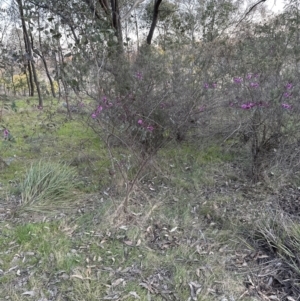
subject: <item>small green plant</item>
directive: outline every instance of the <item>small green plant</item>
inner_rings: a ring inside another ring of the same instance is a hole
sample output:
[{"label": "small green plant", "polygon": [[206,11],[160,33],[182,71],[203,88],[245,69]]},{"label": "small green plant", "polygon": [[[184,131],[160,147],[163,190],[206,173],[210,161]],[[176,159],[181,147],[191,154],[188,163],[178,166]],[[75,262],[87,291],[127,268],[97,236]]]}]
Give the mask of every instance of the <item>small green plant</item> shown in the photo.
[{"label": "small green plant", "polygon": [[74,199],[74,195],[72,192],[76,184],[74,180],[76,174],[74,169],[65,164],[61,164],[48,161],[48,162],[39,161],[38,163],[34,163],[27,171],[24,179],[21,185],[22,196],[21,207],[27,210],[47,210],[53,207],[54,208],[65,207],[68,201]]}]

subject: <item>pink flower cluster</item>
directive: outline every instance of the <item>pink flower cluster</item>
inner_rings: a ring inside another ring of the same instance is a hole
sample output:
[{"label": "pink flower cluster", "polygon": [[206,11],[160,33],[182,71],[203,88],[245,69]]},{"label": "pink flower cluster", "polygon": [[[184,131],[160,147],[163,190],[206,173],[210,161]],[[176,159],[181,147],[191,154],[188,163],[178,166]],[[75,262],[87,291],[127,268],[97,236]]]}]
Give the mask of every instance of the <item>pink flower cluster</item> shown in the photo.
[{"label": "pink flower cluster", "polygon": [[243,82],[243,78],[239,77],[234,77],[236,78],[233,78],[234,83],[241,84]]},{"label": "pink flower cluster", "polygon": [[293,84],[291,83],[287,83],[285,87],[287,90],[291,90],[293,88]]},{"label": "pink flower cluster", "polygon": [[97,118],[98,114],[99,115],[103,109],[103,107],[102,106],[98,106],[95,112],[93,112],[91,116],[93,119]]},{"label": "pink flower cluster", "polygon": [[[261,101],[257,102],[249,102],[241,104],[239,107],[244,110],[248,110],[254,107],[258,107],[262,108],[265,107],[269,107],[269,104],[267,103],[265,103]],[[239,104],[237,103],[230,102],[229,105],[230,107],[234,107],[235,106]]]},{"label": "pink flower cluster", "polygon": [[113,106],[113,104],[109,102],[106,96],[105,95],[102,99],[102,104],[98,106],[96,110],[91,114],[91,117],[94,119],[96,119],[101,112],[102,112],[104,108],[109,108]]},{"label": "pink flower cluster", "polygon": [[[287,90],[291,90],[293,88],[293,84],[292,83],[288,83],[285,85],[285,89]],[[290,98],[292,95],[292,93],[288,91],[285,91],[283,94],[284,97],[286,98]]]},{"label": "pink flower cluster", "polygon": [[138,80],[142,80],[143,79],[143,75],[142,72],[139,71],[138,73],[137,71],[135,75]]},{"label": "pink flower cluster", "polygon": [[[254,74],[250,73],[246,75],[246,79],[249,80],[257,78],[260,75],[258,74]],[[233,80],[233,82],[237,84],[241,84],[243,82],[243,78],[241,77],[234,77]],[[251,82],[250,85],[250,87],[254,88],[258,88],[259,87],[259,83],[257,82]]]},{"label": "pink flower cluster", "polygon": [[247,110],[252,108],[258,105],[256,103],[248,102],[249,103],[242,104],[241,107],[242,109]]},{"label": "pink flower cluster", "polygon": [[[261,102],[254,103],[252,102],[247,102],[249,103],[245,103],[240,106],[240,108],[244,110],[248,110],[256,106],[259,107],[268,107],[269,105],[265,103]],[[280,105],[282,106],[281,107],[285,109],[292,109],[292,106],[288,104],[284,103]],[[233,103],[228,104],[232,107],[233,107]]]},{"label": "pink flower cluster", "polygon": [[282,108],[287,109],[292,109],[292,106],[288,104],[284,103],[282,104]]},{"label": "pink flower cluster", "polygon": [[141,119],[139,119],[137,123],[141,126],[142,126],[148,130],[148,131],[152,132],[154,130],[154,126],[147,124]]},{"label": "pink flower cluster", "polygon": [[252,88],[258,88],[259,87],[259,83],[255,82],[251,82],[250,85]]},{"label": "pink flower cluster", "polygon": [[5,128],[3,132],[3,135],[5,140],[8,139],[9,135],[9,133],[8,129]]},{"label": "pink flower cluster", "polygon": [[[244,110],[248,110],[256,106],[261,107],[267,107],[270,105],[264,103],[260,101],[261,102],[250,102],[244,103],[240,105],[240,108]],[[290,91],[294,88],[292,83],[288,83],[284,86],[285,88],[285,92],[283,92],[283,97],[288,98],[292,97],[292,92]],[[255,79],[259,77],[259,74],[254,74],[250,73],[246,75],[246,79],[250,81],[250,80],[255,78]],[[233,82],[237,84],[241,84],[243,82],[243,78],[241,77],[233,77]],[[254,81],[249,84],[251,88],[258,88],[260,84],[256,81]],[[281,107],[285,109],[292,109],[292,105],[285,103],[281,103]],[[232,102],[229,104],[231,108],[235,105],[238,105],[238,103],[232,103]]]}]

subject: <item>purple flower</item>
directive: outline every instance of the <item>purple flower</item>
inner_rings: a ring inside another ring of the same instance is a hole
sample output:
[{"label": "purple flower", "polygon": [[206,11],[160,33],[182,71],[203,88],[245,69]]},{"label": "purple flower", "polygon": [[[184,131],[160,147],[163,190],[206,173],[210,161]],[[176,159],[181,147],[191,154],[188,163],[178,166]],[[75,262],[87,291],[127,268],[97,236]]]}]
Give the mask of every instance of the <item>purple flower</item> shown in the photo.
[{"label": "purple flower", "polygon": [[251,81],[250,86],[254,88],[258,88],[259,86],[260,85],[256,82],[252,82]]},{"label": "purple flower", "polygon": [[212,83],[212,88],[217,88],[217,83]]},{"label": "purple flower", "polygon": [[286,109],[290,109],[293,107],[291,105],[284,103],[282,104],[282,108]]},{"label": "purple flower", "polygon": [[251,109],[252,107],[256,106],[256,104],[251,102],[250,103],[246,103],[241,105],[241,108],[245,110]]},{"label": "purple flower", "polygon": [[293,88],[293,84],[291,83],[287,83],[285,87],[285,88],[289,90]]},{"label": "purple flower", "polygon": [[142,80],[143,76],[144,75],[140,72],[137,72],[136,75],[136,77],[138,80]]},{"label": "purple flower", "polygon": [[144,124],[143,123],[143,120],[141,119],[139,119],[137,123],[140,125]]},{"label": "purple flower", "polygon": [[102,99],[103,102],[107,102],[107,97],[105,96],[103,96]]},{"label": "purple flower", "polygon": [[250,73],[245,77],[249,80],[252,78],[252,74]]},{"label": "purple flower", "polygon": [[103,107],[102,106],[98,106],[97,111],[96,109],[96,114],[99,114],[103,109]]},{"label": "purple flower", "polygon": [[7,139],[9,135],[9,131],[5,128],[3,132],[4,138],[5,139]]},{"label": "purple flower", "polygon": [[92,113],[91,116],[94,120],[97,116],[97,114],[96,113]]},{"label": "purple flower", "polygon": [[148,129],[151,133],[154,129],[155,128],[151,125],[150,125],[148,126],[147,127],[147,131]]},{"label": "purple flower", "polygon": [[286,92],[282,95],[286,98],[288,98],[292,96],[292,94],[288,92]]},{"label": "purple flower", "polygon": [[204,83],[204,88],[207,89],[209,88],[209,84],[208,83]]},{"label": "purple flower", "polygon": [[240,77],[237,77],[233,78],[233,80],[234,82],[239,84],[242,83],[243,79]]},{"label": "purple flower", "polygon": [[250,109],[250,106],[247,104],[242,104],[241,107],[243,109]]},{"label": "purple flower", "polygon": [[37,107],[40,111],[41,109],[42,111],[43,107],[42,105],[38,105]]}]

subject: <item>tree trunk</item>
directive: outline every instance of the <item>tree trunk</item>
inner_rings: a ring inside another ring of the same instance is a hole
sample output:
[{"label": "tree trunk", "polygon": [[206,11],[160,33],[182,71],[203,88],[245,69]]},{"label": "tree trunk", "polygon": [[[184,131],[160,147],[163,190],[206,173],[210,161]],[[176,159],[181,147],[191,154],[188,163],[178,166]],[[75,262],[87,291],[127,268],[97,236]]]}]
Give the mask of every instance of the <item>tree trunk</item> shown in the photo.
[{"label": "tree trunk", "polygon": [[147,37],[147,44],[151,44],[154,32],[158,19],[159,11],[159,7],[162,1],[163,0],[155,0],[154,8],[153,13],[152,23],[150,28],[149,33]]},{"label": "tree trunk", "polygon": [[[34,97],[34,87],[33,76],[31,71],[31,67],[28,61],[25,57],[24,62],[24,74],[26,74],[26,79],[28,90],[28,95],[32,97],[33,95]],[[18,33],[19,32],[17,32],[19,43],[20,48],[22,52],[23,54],[24,52],[23,47],[21,41],[21,39]],[[29,77],[26,70],[28,69]],[[24,38],[24,33],[23,35],[23,40]],[[26,48],[25,51],[26,52],[27,52]],[[25,43],[25,40],[24,41]]]},{"label": "tree trunk", "polygon": [[65,79],[65,73],[63,69],[65,65],[64,59],[61,46],[60,44],[60,40],[58,40],[58,52],[59,66],[61,66],[60,70],[59,68],[60,75],[59,75],[63,88],[64,88],[65,98],[67,109],[68,114],[70,119],[72,119],[72,117],[69,104],[69,88],[67,83]]},{"label": "tree trunk", "polygon": [[30,62],[28,60],[27,63],[27,67],[29,75],[29,96],[33,97],[34,95],[35,89],[34,84],[33,75]]},{"label": "tree trunk", "polygon": [[[45,71],[48,78],[51,90],[52,95],[55,99],[56,96],[53,81],[50,75],[50,74],[45,58],[45,56],[42,50],[42,47],[41,34],[39,30],[39,40],[40,52],[36,51],[34,52],[41,58],[44,65]],[[40,29],[40,15],[38,15],[38,26]]]},{"label": "tree trunk", "polygon": [[[34,86],[32,80],[32,76],[33,74],[33,79],[37,89],[39,101],[39,107],[43,107],[43,101],[41,95],[38,79],[35,67],[33,60],[32,50],[32,46],[30,42],[29,37],[26,26],[24,15],[22,0],[16,0],[18,5],[21,20],[22,24],[23,34],[26,52],[29,57],[28,59],[27,57],[28,63],[28,68],[30,75],[31,86],[32,90],[31,93],[33,97]],[[31,73],[32,70],[32,75]]]},{"label": "tree trunk", "polygon": [[[33,55],[32,51],[33,47],[33,39],[31,33],[30,35],[31,39],[31,43],[29,45],[29,54],[31,58],[31,61],[30,61],[32,68],[33,75],[35,84],[37,89],[39,101],[39,108],[42,108],[43,106],[43,102],[41,93],[40,88],[40,87],[36,70],[34,61],[33,60]],[[27,38],[29,42],[29,36],[27,32]]]}]

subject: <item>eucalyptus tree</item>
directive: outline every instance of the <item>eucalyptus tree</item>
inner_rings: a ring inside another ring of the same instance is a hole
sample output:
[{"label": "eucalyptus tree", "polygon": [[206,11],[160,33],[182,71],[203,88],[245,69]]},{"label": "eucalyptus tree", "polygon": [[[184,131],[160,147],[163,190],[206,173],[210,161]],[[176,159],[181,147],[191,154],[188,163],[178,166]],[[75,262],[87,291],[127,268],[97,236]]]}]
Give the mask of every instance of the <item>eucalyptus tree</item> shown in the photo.
[{"label": "eucalyptus tree", "polygon": [[30,40],[30,33],[31,29],[30,27],[28,31],[28,17],[25,15],[24,4],[23,0],[15,0],[17,5],[20,20],[23,33],[23,40],[24,38],[25,52],[26,50],[25,56],[27,61],[27,65],[30,81],[29,79],[30,85],[30,95],[33,96],[34,94],[34,83],[37,90],[39,101],[39,107],[43,107],[43,102],[40,87],[39,81],[34,61],[33,50],[33,42],[31,38]]}]

